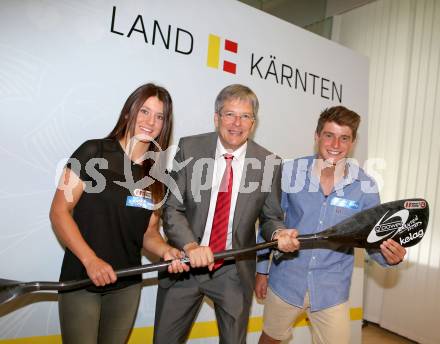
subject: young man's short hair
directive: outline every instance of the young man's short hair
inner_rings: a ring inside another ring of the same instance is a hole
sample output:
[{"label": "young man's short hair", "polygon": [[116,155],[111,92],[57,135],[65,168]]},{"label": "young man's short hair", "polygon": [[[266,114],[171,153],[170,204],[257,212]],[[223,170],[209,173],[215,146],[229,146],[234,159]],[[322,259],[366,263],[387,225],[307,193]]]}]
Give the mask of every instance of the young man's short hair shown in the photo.
[{"label": "young man's short hair", "polygon": [[320,135],[320,134],[326,122],[333,122],[341,126],[348,126],[352,131],[353,140],[357,139],[356,138],[357,132],[361,119],[359,115],[355,112],[350,110],[343,106],[337,106],[325,109],[320,115],[317,125],[316,130],[316,134]]}]

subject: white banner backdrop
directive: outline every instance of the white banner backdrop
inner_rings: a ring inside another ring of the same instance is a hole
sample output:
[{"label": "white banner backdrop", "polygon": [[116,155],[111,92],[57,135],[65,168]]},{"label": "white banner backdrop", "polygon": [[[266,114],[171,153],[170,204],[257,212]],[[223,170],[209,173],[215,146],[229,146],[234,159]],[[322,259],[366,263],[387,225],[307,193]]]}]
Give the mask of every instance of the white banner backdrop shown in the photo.
[{"label": "white banner backdrop", "polygon": [[[3,0],[0,5],[0,112],[2,120],[0,140],[0,158],[2,162],[0,194],[0,278],[25,281],[58,279],[63,250],[51,229],[48,214],[57,179],[56,170],[61,160],[68,157],[84,140],[106,136],[113,126],[127,96],[139,85],[151,81],[166,87],[172,95],[175,106],[174,144],[180,137],[214,130],[213,119],[215,96],[225,86],[234,82],[250,86],[257,93],[261,106],[254,140],[285,158],[293,158],[311,154],[313,150],[313,136],[317,118],[323,109],[340,103],[358,112],[363,117],[355,157],[362,161],[366,154],[366,121],[368,97],[368,61],[348,49],[236,1],[122,1],[23,1]],[[46,293],[25,297],[0,308],[0,343],[16,338],[57,335],[59,331],[56,295]],[[131,342],[143,342],[150,337],[154,316],[156,274],[148,274],[135,326]],[[360,315],[362,303],[362,265],[360,261],[354,275],[351,295],[353,343],[360,343]],[[207,326],[191,336],[190,343],[217,343],[212,325],[215,318],[211,307],[205,303],[196,321]],[[252,312],[249,342],[256,342],[261,328],[261,306],[255,302]],[[297,342],[305,343],[310,340],[307,326],[296,326],[295,335]]]}]

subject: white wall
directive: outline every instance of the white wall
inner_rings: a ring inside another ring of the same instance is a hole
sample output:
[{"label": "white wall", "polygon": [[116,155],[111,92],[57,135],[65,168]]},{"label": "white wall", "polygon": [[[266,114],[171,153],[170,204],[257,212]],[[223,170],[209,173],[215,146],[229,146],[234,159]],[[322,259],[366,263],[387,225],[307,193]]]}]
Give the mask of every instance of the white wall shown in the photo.
[{"label": "white wall", "polygon": [[[221,88],[232,83],[243,83],[254,89],[260,99],[261,107],[255,138],[258,142],[286,158],[310,154],[313,149],[313,133],[318,115],[323,108],[339,104],[338,98],[331,99],[331,83],[343,88],[342,103],[360,113],[364,119],[355,156],[362,160],[366,154],[366,132],[368,63],[365,58],[343,47],[235,1],[121,1],[60,1],[50,0],[43,2],[7,0],[0,2],[0,111],[2,118],[0,141],[0,158],[2,162],[0,194],[0,269],[2,278],[25,281],[58,279],[63,250],[52,232],[48,218],[48,210],[55,187],[57,164],[86,139],[105,136],[113,126],[125,99],[138,85],[152,80],[168,88],[175,102],[175,120],[174,143],[181,136],[213,130],[214,99]],[[4,339],[43,336],[59,334],[56,295],[46,293],[27,297],[0,308],[0,338]],[[236,75],[206,66],[209,33],[238,43],[238,54],[221,50],[220,61],[229,60],[237,65]],[[149,274],[147,280],[135,326],[150,329],[153,324],[156,285],[155,274]],[[309,73],[306,90],[289,86],[286,78],[281,77],[283,67],[285,76],[290,68]],[[361,307],[362,275],[357,268],[352,293],[352,307]],[[153,45],[154,19],[165,35],[170,24],[171,42],[167,49],[158,35]],[[205,305],[196,321],[212,321],[214,317],[212,309]],[[135,31],[127,37],[135,21],[137,30],[141,29],[139,15],[143,18],[148,44],[141,33]],[[304,343],[309,340],[307,328],[297,328],[297,339]],[[359,343],[360,320],[353,322],[354,342]],[[261,306],[255,305],[252,315],[258,320],[261,314]],[[251,333],[248,341],[255,342],[259,333]],[[257,68],[252,68],[252,54],[255,61],[262,59]],[[217,342],[203,337],[192,342]],[[114,5],[115,11],[112,33],[112,12]],[[139,342],[146,341],[141,335]]]},{"label": "white wall", "polygon": [[377,322],[384,327],[421,343],[439,343],[440,289],[440,232],[439,223],[440,185],[438,176],[440,171],[440,112],[439,108],[440,90],[440,2],[433,0],[381,0],[339,16],[335,21],[334,40],[369,57],[370,61],[370,79],[368,157],[385,160],[386,168],[383,172],[384,186],[381,193],[383,201],[409,197],[424,197],[429,201],[431,214],[426,238],[418,245],[409,249],[406,261],[396,269],[386,272],[370,265],[366,286],[365,309],[366,319]]}]

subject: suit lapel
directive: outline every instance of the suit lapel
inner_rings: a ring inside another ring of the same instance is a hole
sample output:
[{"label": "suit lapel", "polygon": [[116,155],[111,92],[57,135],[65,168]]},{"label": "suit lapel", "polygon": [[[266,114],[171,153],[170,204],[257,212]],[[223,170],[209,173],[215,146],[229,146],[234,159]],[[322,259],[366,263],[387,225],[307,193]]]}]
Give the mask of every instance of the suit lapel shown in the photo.
[{"label": "suit lapel", "polygon": [[[215,159],[215,155],[218,135],[214,133],[207,137],[205,142],[200,146],[200,155],[196,157],[196,159],[203,158],[210,158]],[[200,190],[201,199],[200,206],[200,210],[201,214],[200,219],[203,219],[203,222],[200,227],[201,231],[200,235],[202,236],[205,228],[208,215],[211,196],[211,188],[205,190]],[[207,168],[202,175],[202,183],[206,183],[205,182],[207,178],[212,180],[213,175],[207,176]]]}]

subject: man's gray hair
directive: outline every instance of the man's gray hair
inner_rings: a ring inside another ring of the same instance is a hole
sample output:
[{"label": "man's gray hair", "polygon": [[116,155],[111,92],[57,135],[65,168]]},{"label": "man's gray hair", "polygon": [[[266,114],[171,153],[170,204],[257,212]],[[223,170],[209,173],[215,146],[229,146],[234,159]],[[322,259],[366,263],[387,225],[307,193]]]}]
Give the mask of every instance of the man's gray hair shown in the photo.
[{"label": "man's gray hair", "polygon": [[252,106],[253,114],[256,118],[258,112],[259,106],[258,99],[256,95],[249,87],[239,84],[233,84],[228,86],[227,86],[221,90],[216,99],[215,104],[215,112],[219,114],[223,107],[225,102],[231,100],[235,100],[237,99],[241,101],[248,101]]}]

